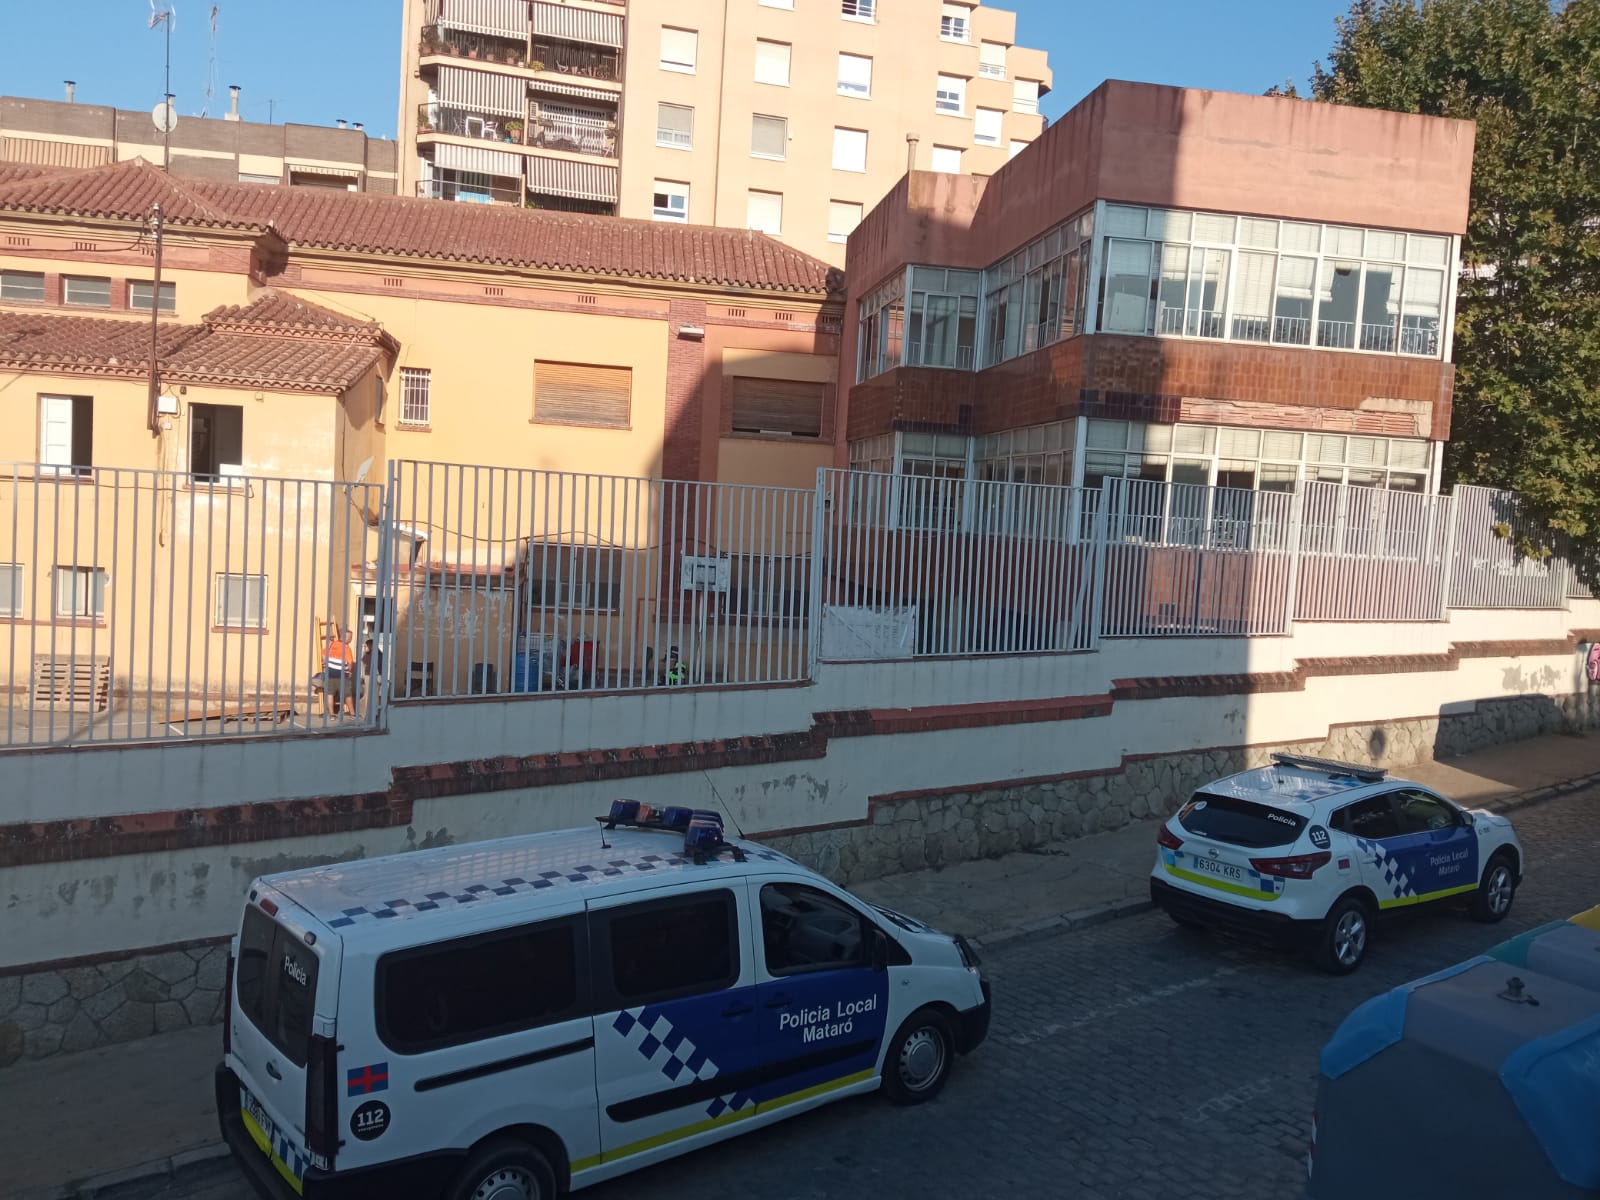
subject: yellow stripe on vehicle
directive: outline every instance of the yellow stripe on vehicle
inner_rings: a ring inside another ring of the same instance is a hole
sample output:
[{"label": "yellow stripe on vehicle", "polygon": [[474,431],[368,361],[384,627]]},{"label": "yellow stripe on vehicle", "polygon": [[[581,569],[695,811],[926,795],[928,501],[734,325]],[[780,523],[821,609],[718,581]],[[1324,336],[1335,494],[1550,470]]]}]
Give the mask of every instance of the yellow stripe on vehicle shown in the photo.
[{"label": "yellow stripe on vehicle", "polygon": [[1172,876],[1207,887],[1244,897],[1271,903],[1279,899],[1281,894],[1275,891],[1269,892],[1225,881],[1217,878],[1188,871],[1166,863],[1165,870]]},{"label": "yellow stripe on vehicle", "polygon": [[1570,918],[1571,924],[1600,932],[1600,905]]},{"label": "yellow stripe on vehicle", "polygon": [[865,1081],[873,1077],[875,1071],[869,1069],[762,1102],[757,1105],[704,1120],[628,1144],[613,1150],[574,1161],[570,1169],[575,1173],[641,1153],[763,1113],[770,1112]]},{"label": "yellow stripe on vehicle", "polygon": [[1380,900],[1380,909],[1389,909],[1414,905],[1475,891],[1477,887],[1476,883],[1417,895]]},{"label": "yellow stripe on vehicle", "polygon": [[303,1185],[290,1168],[274,1150],[264,1130],[253,1120],[248,1111],[241,1110],[241,1116],[245,1127],[254,1142],[268,1158],[277,1171],[288,1183],[297,1195],[302,1193]]}]

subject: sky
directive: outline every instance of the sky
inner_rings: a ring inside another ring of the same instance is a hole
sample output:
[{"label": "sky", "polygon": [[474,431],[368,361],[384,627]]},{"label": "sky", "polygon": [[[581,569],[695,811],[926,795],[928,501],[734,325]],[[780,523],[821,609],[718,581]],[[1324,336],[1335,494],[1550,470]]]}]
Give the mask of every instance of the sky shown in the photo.
[{"label": "sky", "polygon": [[[338,119],[363,122],[370,135],[396,136],[400,0],[171,0],[177,12],[172,38],[172,90],[178,115],[223,114],[229,106],[228,84],[241,85],[241,113],[247,120],[331,124]],[[1304,85],[1314,62],[1332,46],[1335,16],[1349,8],[1346,0],[997,0],[1018,13],[1018,42],[1049,50],[1056,85],[1042,107],[1053,121],[1107,77],[1255,93],[1290,77]],[[163,95],[164,38],[148,27],[152,0],[0,0],[8,32],[0,45],[0,94],[62,99],[64,79],[77,81],[77,101],[136,109],[154,107]],[[799,0],[802,6],[830,0]]]}]

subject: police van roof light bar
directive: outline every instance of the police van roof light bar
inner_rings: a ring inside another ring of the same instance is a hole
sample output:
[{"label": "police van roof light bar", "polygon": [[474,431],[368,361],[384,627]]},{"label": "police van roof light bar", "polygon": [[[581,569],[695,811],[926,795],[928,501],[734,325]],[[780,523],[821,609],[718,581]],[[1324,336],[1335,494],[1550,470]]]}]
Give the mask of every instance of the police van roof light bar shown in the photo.
[{"label": "police van roof light bar", "polygon": [[1388,772],[1382,768],[1349,763],[1312,756],[1289,753],[1275,753],[1270,756],[1275,764],[1308,770],[1336,777],[1348,777],[1364,783],[1374,783],[1384,781]]},{"label": "police van roof light bar", "polygon": [[723,851],[732,850],[736,861],[745,861],[741,848],[724,841],[722,817],[716,811],[691,809],[683,806],[668,806],[660,809],[637,801],[613,800],[609,814],[596,818],[606,832],[620,827],[678,834],[682,836],[685,850],[697,865],[702,865]]}]

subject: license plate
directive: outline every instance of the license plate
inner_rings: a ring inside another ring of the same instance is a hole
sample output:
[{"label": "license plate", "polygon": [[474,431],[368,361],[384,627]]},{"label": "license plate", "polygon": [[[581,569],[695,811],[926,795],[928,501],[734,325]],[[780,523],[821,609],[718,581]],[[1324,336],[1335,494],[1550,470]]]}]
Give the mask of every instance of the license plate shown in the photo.
[{"label": "license plate", "polygon": [[1196,871],[1217,876],[1224,879],[1236,882],[1242,882],[1243,878],[1242,868],[1231,864],[1204,858],[1195,858],[1193,864]]},{"label": "license plate", "polygon": [[258,1129],[266,1142],[261,1148],[270,1158],[276,1138],[275,1124],[265,1112],[261,1105],[246,1088],[241,1087],[241,1102],[245,1115]]}]

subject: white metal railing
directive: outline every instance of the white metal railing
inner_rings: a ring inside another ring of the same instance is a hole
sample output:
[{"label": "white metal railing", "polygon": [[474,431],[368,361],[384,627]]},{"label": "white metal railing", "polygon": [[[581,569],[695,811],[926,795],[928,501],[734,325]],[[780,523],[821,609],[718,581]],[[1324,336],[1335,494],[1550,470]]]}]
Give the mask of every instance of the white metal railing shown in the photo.
[{"label": "white metal railing", "polygon": [[[371,616],[383,551],[376,529],[383,489],[375,486],[230,474],[210,482],[185,473],[110,468],[60,469],[29,463],[0,467],[0,657],[7,669],[0,748],[366,729],[381,722],[381,691],[370,685],[377,661],[363,652]],[[322,674],[331,631],[351,630],[337,685],[325,688]]]},{"label": "white metal railing", "polygon": [[980,76],[989,78],[1002,79],[1006,78],[1006,67],[1002,64],[980,63],[979,72]]},{"label": "white metal railing", "polygon": [[551,690],[633,690],[685,685],[751,685],[808,679],[814,491],[405,461],[390,465],[390,507],[399,543],[409,541],[415,552],[396,556],[392,595],[395,608],[393,694],[396,699],[528,693]]},{"label": "white metal railing", "polygon": [[1274,320],[1272,341],[1280,343],[1306,345],[1310,344],[1311,322],[1310,318],[1286,317],[1278,316]]},{"label": "white metal railing", "polygon": [[1567,566],[1561,559],[1524,556],[1518,548],[1522,543],[1541,541],[1516,494],[1482,487],[1458,486],[1453,493],[1455,512],[1453,552],[1448,603],[1455,608],[1565,608],[1569,591]]},{"label": "white metal railing", "polygon": [[1225,315],[1220,311],[1212,311],[1161,304],[1158,308],[1157,331],[1162,334],[1221,339],[1225,332]]},{"label": "white metal railing", "polygon": [[1451,497],[1309,482],[1303,483],[1295,612],[1297,620],[1436,621],[1444,617],[1452,515]]}]

